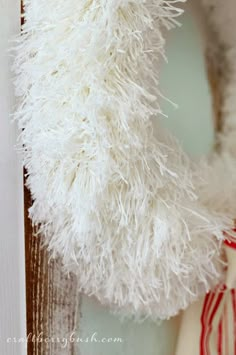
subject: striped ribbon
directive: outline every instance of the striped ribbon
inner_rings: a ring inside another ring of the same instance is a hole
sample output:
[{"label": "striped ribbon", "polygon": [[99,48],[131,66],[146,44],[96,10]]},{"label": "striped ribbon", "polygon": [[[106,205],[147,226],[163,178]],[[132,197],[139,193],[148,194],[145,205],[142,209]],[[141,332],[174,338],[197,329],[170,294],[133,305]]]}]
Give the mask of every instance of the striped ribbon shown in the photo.
[{"label": "striped ribbon", "polygon": [[[200,355],[236,355],[236,289],[231,289],[224,285],[220,285],[213,291],[208,293],[205,297],[202,310],[201,317],[200,351]],[[232,234],[225,233],[226,239],[224,243],[228,247],[236,251],[236,229],[234,229]]]}]

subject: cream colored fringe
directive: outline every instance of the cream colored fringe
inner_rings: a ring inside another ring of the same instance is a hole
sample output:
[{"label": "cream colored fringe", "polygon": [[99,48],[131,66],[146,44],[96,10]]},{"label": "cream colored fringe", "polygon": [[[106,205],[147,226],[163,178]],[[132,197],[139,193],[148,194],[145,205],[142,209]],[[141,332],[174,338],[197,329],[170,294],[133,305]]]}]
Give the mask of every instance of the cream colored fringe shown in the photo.
[{"label": "cream colored fringe", "polygon": [[21,139],[24,155],[24,163],[28,172],[27,183],[34,201],[29,213],[34,225],[38,225],[53,256],[60,255],[67,271],[74,271],[78,276],[81,290],[89,295],[95,295],[100,301],[126,313],[138,317],[167,318],[177,313],[217,283],[220,276],[219,246],[225,223],[217,214],[213,214],[200,204],[194,186],[189,160],[183,153],[177,143],[160,128],[158,137],[154,137],[151,119],[154,115],[160,126],[159,118],[162,113],[158,101],[160,95],[158,73],[154,68],[160,56],[164,56],[163,27],[172,28],[177,22],[177,16],[182,12],[175,6],[182,1],[146,0],[25,0],[25,23],[22,36],[18,39],[14,69],[16,74],[16,91],[21,103],[15,115],[22,130]]}]

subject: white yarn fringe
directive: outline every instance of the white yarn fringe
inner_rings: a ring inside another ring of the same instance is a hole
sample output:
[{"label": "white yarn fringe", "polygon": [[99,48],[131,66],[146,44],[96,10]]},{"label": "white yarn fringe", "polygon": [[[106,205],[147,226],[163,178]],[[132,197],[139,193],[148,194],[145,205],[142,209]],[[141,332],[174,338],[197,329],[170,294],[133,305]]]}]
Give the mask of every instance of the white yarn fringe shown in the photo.
[{"label": "white yarn fringe", "polygon": [[14,69],[16,74],[16,92],[22,101],[15,115],[22,130],[21,139],[24,155],[24,163],[28,172],[27,183],[34,201],[30,211],[33,224],[38,225],[53,256],[60,255],[63,259],[66,270],[75,272],[78,276],[81,290],[89,295],[94,295],[102,302],[136,317],[167,318],[177,313],[217,283],[220,276],[219,246],[225,223],[217,214],[212,215],[199,202],[194,190],[189,159],[181,152],[180,147],[160,129],[158,137],[154,137],[151,118],[162,114],[158,102],[158,73],[153,69],[159,57],[164,55],[164,41],[161,30],[162,26],[169,28],[176,24],[176,16],[182,12],[175,7],[178,1],[150,0],[56,0],[25,0],[25,22],[22,35],[18,40]]}]

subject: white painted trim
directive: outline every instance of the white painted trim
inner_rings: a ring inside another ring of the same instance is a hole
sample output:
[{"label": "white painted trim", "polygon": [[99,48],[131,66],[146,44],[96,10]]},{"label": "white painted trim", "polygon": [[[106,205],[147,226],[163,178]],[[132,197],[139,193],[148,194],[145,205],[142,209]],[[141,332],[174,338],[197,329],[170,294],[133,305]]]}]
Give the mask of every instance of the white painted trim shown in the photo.
[{"label": "white painted trim", "polygon": [[[26,342],[19,342],[21,337],[26,338],[26,319],[25,286],[24,248],[23,197],[23,178],[22,169],[19,157],[14,149],[16,142],[17,131],[15,125],[10,122],[10,114],[14,110],[15,101],[12,82],[12,75],[10,70],[11,64],[11,59],[7,50],[9,47],[9,40],[20,31],[20,0],[0,0],[0,261],[1,265],[0,272],[0,354],[7,355],[26,355]],[[16,338],[16,342],[12,339],[7,343],[8,338]]]}]

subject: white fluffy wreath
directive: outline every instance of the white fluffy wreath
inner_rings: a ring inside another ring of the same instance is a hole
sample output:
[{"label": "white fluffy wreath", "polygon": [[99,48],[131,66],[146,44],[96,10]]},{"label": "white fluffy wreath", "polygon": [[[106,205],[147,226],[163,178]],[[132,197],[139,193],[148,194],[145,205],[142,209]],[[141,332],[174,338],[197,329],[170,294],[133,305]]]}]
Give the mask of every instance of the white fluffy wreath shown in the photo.
[{"label": "white fluffy wreath", "polygon": [[[25,0],[25,21],[22,34],[18,41],[14,69],[16,73],[16,92],[21,102],[15,115],[22,130],[21,139],[24,152],[24,164],[28,172],[27,183],[34,201],[30,211],[33,224],[38,225],[53,256],[62,256],[66,270],[75,272],[78,276],[81,291],[89,295],[94,295],[103,303],[110,304],[113,308],[138,316],[149,316],[153,319],[170,317],[208,290],[217,282],[221,272],[219,249],[222,231],[228,224],[217,211],[211,211],[200,202],[193,184],[192,164],[172,137],[162,129],[159,120],[161,109],[158,102],[159,94],[158,73],[154,68],[160,57],[164,55],[163,27],[172,28],[180,11],[174,6],[182,0]],[[151,118],[157,120],[159,127],[158,137],[154,137]]]}]

